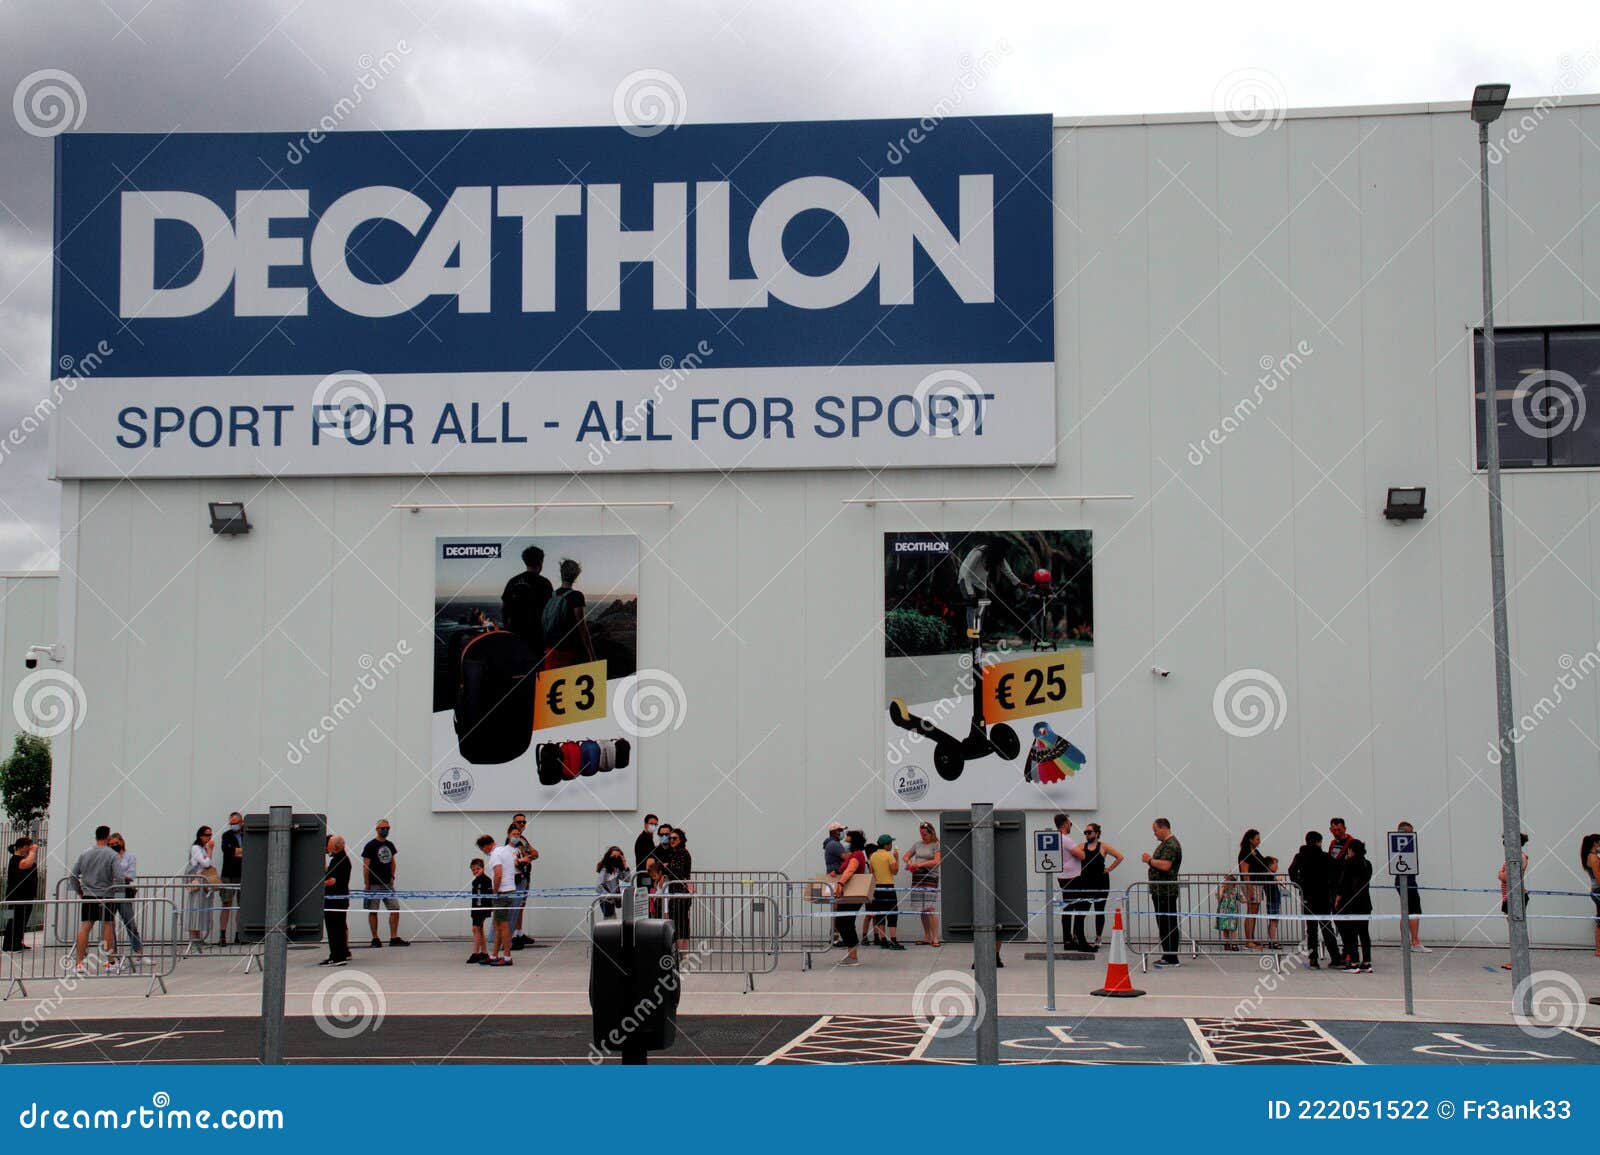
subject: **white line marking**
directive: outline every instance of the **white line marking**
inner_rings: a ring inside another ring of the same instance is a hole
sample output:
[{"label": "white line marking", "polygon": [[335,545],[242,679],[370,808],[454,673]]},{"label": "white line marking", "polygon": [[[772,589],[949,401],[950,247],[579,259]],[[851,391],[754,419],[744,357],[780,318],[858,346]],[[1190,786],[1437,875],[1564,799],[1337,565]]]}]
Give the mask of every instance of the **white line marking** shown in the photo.
[{"label": "white line marking", "polygon": [[1189,1031],[1201,1056],[1203,1064],[1219,1065],[1219,1061],[1216,1054],[1193,1019],[1185,1018],[1183,1022]]},{"label": "white line marking", "polygon": [[784,1056],[798,1045],[807,1040],[818,1031],[831,1022],[833,1016],[825,1014],[804,1031],[779,1049],[758,1061],[757,1065],[769,1065],[774,1061]]}]

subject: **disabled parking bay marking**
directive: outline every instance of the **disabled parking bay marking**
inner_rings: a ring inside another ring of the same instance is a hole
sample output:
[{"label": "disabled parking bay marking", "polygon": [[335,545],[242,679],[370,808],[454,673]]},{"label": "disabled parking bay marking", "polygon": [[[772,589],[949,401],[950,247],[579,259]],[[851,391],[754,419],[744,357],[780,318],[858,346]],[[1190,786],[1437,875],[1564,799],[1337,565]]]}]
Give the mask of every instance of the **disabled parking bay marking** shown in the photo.
[{"label": "disabled parking bay marking", "polygon": [[1351,1065],[1362,1061],[1317,1023],[1303,1019],[1243,1019],[1195,1018],[1188,1021],[1198,1051],[1206,1063],[1223,1065],[1274,1064]]},{"label": "disabled parking bay marking", "polygon": [[1580,1031],[1554,1028],[1523,1029],[1511,1023],[1485,1025],[1414,1022],[1322,1021],[1320,1025],[1368,1064],[1477,1064],[1600,1063],[1600,1046]]},{"label": "disabled parking bay marking", "polygon": [[[1006,1016],[1000,1019],[1001,1057],[1002,1064],[1184,1064],[1198,1061],[1183,1020],[1174,1018]],[[936,1032],[923,1053],[924,1061],[952,1063],[971,1062],[974,1056],[974,1040],[971,1033],[951,1034]]]}]

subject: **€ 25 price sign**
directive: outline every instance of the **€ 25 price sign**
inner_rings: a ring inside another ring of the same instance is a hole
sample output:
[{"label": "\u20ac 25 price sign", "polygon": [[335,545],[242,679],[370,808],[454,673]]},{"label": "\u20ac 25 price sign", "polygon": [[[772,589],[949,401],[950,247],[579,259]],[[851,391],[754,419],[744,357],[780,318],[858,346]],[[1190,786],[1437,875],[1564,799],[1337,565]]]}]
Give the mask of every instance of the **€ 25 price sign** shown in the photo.
[{"label": "\u20ac 25 price sign", "polygon": [[606,662],[602,659],[539,672],[536,679],[534,725],[536,730],[605,718],[607,712]]},{"label": "\u20ac 25 price sign", "polygon": [[982,677],[982,710],[984,722],[989,725],[1037,715],[1079,709],[1082,705],[1082,654],[1074,649],[1039,654],[985,666]]}]

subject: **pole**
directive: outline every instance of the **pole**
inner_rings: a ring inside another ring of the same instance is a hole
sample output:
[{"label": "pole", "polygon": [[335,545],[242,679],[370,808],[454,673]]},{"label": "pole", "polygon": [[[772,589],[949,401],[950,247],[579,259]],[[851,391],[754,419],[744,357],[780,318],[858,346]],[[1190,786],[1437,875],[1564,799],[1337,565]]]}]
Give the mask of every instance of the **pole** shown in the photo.
[{"label": "pole", "polygon": [[[629,992],[631,998],[637,994],[634,988],[636,955],[635,916],[634,906],[635,886],[630,883],[622,888],[620,953],[624,970],[624,986]],[[621,1065],[648,1065],[648,1051],[638,1040],[638,1031],[629,1031],[623,1036]]]},{"label": "pole", "polygon": [[263,962],[261,1060],[264,1064],[281,1065],[284,1060],[284,1025],[287,959],[287,922],[290,866],[291,806],[271,806],[269,813],[267,849],[266,910],[267,929]]},{"label": "pole", "polygon": [[1053,941],[1053,925],[1055,913],[1055,891],[1052,887],[1053,880],[1047,873],[1045,877],[1045,946],[1047,993],[1047,1010],[1052,1012],[1056,1010],[1055,953]]},{"label": "pole", "polygon": [[1529,937],[1526,922],[1518,780],[1515,745],[1512,740],[1514,717],[1510,672],[1497,403],[1498,380],[1495,361],[1488,163],[1488,123],[1479,123],[1484,353],[1482,378],[1485,384],[1485,444],[1486,450],[1497,709],[1497,744],[1500,757],[1501,793],[1506,880],[1508,934],[1512,967],[1513,1013],[1526,1015],[1531,1009]]},{"label": "pole", "polygon": [[1402,890],[1401,895],[1403,907],[1401,925],[1402,939],[1404,1009],[1406,1016],[1414,1015],[1413,982],[1413,951],[1411,940],[1409,917],[1409,890]]},{"label": "pole", "polygon": [[975,992],[977,1017],[975,1062],[982,1065],[999,1065],[998,1006],[996,958],[996,920],[994,852],[995,846],[993,803],[974,803],[971,808],[971,826],[973,845],[973,937]]}]

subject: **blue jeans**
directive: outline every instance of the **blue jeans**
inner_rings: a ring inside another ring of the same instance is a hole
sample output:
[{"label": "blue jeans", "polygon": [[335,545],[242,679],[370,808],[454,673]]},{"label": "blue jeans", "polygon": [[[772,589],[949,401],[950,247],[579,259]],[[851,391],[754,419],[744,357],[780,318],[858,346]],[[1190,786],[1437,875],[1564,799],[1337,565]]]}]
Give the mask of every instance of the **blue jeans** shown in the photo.
[{"label": "blue jeans", "polygon": [[133,913],[133,904],[125,901],[116,904],[117,914],[122,924],[127,930],[133,953],[141,955],[143,948],[142,940]]}]

